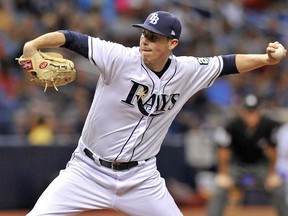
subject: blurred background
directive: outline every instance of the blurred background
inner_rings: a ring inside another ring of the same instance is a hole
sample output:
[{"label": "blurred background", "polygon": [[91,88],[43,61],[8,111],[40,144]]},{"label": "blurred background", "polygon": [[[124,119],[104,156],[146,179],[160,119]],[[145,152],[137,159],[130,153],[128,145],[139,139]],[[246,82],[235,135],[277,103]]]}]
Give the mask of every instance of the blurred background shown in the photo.
[{"label": "blurred background", "polygon": [[[235,53],[264,53],[268,42],[280,41],[287,49],[288,45],[288,0],[177,0],[173,1],[163,0],[49,0],[42,1],[32,0],[0,0],[0,174],[0,209],[29,209],[49,183],[65,165],[76,145],[93,96],[99,73],[96,69],[91,66],[88,60],[65,49],[60,49],[64,56],[71,59],[75,62],[77,73],[77,81],[60,88],[58,93],[52,87],[44,93],[43,88],[30,82],[30,77],[21,70],[15,58],[21,56],[24,43],[44,33],[64,29],[68,29],[129,46],[138,46],[140,30],[130,26],[134,23],[142,23],[150,12],[157,10],[167,10],[177,15],[182,23],[182,33],[179,45],[174,54],[202,57]],[[285,124],[288,120],[288,61],[286,60],[275,66],[264,67],[252,73],[222,77],[217,80],[213,86],[198,93],[189,101],[175,120],[168,133],[158,157],[158,167],[176,201],[183,205],[205,205],[211,194],[216,166],[215,144],[213,138],[216,128],[222,125],[235,114],[243,97],[249,93],[257,94],[264,102],[264,112]],[[285,168],[288,164],[284,162],[278,169],[284,180],[286,179]],[[288,159],[288,139],[283,148],[281,157]],[[242,196],[237,191],[230,196],[236,199]],[[254,203],[259,203],[256,196]]]}]

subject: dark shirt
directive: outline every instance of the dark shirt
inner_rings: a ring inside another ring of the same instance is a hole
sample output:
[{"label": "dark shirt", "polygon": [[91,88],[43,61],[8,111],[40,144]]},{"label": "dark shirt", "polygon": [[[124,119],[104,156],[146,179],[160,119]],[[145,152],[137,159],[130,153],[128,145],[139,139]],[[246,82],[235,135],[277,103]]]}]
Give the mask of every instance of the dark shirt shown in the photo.
[{"label": "dark shirt", "polygon": [[268,145],[274,147],[276,146],[275,137],[275,133],[280,125],[279,123],[266,117],[262,116],[260,121],[257,126],[253,131],[249,131],[245,123],[240,117],[233,120],[224,127],[230,136],[231,140],[230,147],[232,154],[232,161],[243,163],[248,163],[248,164],[267,161],[264,150],[265,146]]}]

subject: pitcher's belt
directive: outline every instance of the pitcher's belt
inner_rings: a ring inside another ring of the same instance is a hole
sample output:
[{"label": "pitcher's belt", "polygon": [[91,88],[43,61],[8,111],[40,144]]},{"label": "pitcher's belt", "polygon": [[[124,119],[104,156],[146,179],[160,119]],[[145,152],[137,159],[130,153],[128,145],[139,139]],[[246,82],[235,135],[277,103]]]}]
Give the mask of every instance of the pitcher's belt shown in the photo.
[{"label": "pitcher's belt", "polygon": [[[115,170],[120,171],[126,170],[137,166],[139,164],[138,161],[122,162],[113,161],[113,162],[102,160],[104,159],[99,159],[101,165],[108,168]],[[94,157],[93,156],[93,152],[86,148],[84,148],[84,152],[86,156],[90,158],[91,160],[95,161]],[[150,159],[145,160],[146,161]]]}]

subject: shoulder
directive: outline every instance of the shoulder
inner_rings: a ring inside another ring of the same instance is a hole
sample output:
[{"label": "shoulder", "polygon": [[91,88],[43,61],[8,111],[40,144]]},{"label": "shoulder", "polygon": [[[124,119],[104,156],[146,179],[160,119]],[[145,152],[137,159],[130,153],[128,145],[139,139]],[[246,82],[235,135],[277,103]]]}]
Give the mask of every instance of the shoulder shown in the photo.
[{"label": "shoulder", "polygon": [[[136,47],[127,47],[122,44],[115,42],[110,41],[102,39],[98,37],[93,37],[89,36],[88,39],[90,43],[90,46],[100,46],[113,49],[117,49],[129,51],[134,51],[138,48]],[[139,46],[138,49],[139,51]]]},{"label": "shoulder", "polygon": [[281,123],[273,119],[266,116],[262,116],[261,119],[263,121],[261,121],[264,126],[271,128],[277,128],[281,126]]},{"label": "shoulder", "polygon": [[210,63],[213,64],[215,62],[219,63],[223,61],[221,56],[205,57],[186,56],[176,56],[177,62],[185,64],[186,63],[193,63],[197,65],[209,65]]},{"label": "shoulder", "polygon": [[99,55],[103,55],[109,57],[117,57],[121,58],[129,56],[140,56],[139,51],[139,47],[127,47],[119,43],[109,41],[101,39],[96,37],[92,37],[90,36],[88,40],[89,44],[89,47],[91,51],[91,53],[96,53]]},{"label": "shoulder", "polygon": [[182,68],[187,68],[187,70],[191,71],[191,68],[193,72],[197,71],[201,72],[200,71],[204,73],[205,71],[212,74],[214,73],[218,73],[217,74],[222,70],[223,66],[223,61],[221,57],[222,56],[205,57],[185,56],[177,56],[176,59],[178,66]]},{"label": "shoulder", "polygon": [[244,128],[244,122],[242,118],[238,116],[237,116],[233,118],[228,121],[225,127],[227,131],[232,131],[236,130],[237,132],[240,128]]}]

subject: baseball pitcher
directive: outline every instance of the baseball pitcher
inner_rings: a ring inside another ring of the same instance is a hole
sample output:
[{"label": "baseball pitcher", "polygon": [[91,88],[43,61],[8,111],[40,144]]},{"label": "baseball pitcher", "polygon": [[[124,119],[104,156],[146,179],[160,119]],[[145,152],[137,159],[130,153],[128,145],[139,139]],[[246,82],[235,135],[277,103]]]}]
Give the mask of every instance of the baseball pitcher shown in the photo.
[{"label": "baseball pitcher", "polygon": [[[281,44],[277,42],[269,43],[264,54],[236,54],[199,58],[191,56],[173,56],[173,49],[178,45],[181,32],[181,23],[173,14],[163,11],[158,11],[150,14],[143,24],[132,25],[141,30],[139,46],[129,47],[80,33],[69,30],[61,30],[45,34],[25,44],[23,50],[23,60],[30,60],[42,49],[62,47],[72,50],[88,59],[101,73],[95,92],[95,95],[76,149],[66,167],[43,193],[28,216],[53,215],[76,215],[85,211],[99,209],[114,209],[133,216],[178,216],[182,214],[167,189],[164,180],[160,175],[156,166],[156,156],[159,151],[163,140],[170,125],[187,100],[199,91],[212,85],[215,80],[220,76],[236,73],[244,73],[266,65],[273,65],[282,61],[271,56]],[[73,65],[69,62],[66,66],[69,76],[65,78],[67,84],[75,78]],[[41,62],[33,64],[33,69],[27,71],[37,80],[37,72],[39,65],[44,66]],[[53,82],[56,78],[39,81],[44,84],[48,80],[51,86],[57,86],[58,81]]]}]

